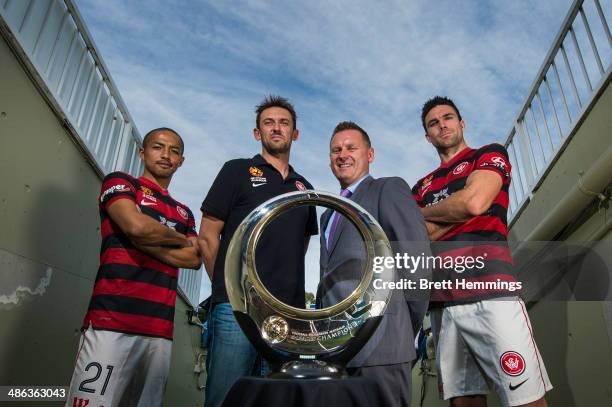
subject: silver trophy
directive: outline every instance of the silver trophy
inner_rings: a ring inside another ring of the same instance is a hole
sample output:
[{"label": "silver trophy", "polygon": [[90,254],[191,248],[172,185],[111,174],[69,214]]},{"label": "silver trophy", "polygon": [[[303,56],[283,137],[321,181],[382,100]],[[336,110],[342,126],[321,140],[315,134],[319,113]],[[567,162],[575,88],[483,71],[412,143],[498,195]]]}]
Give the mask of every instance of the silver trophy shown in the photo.
[{"label": "silver trophy", "polygon": [[[333,194],[316,191],[299,191],[280,195],[267,201],[250,213],[238,227],[229,245],[225,263],[225,277],[227,292],[236,320],[251,342],[272,367],[271,377],[288,378],[326,378],[343,377],[345,364],[358,352],[371,336],[382,318],[391,294],[386,284],[374,289],[374,280],[394,281],[395,267],[379,267],[374,271],[374,258],[378,256],[393,257],[390,244],[380,225],[368,212],[354,202]],[[358,285],[346,298],[333,306],[314,310],[301,309],[285,304],[272,295],[262,283],[256,269],[255,250],[264,229],[271,221],[285,211],[301,205],[321,206],[328,207],[342,214],[356,227],[363,239],[366,253],[365,265]]]}]

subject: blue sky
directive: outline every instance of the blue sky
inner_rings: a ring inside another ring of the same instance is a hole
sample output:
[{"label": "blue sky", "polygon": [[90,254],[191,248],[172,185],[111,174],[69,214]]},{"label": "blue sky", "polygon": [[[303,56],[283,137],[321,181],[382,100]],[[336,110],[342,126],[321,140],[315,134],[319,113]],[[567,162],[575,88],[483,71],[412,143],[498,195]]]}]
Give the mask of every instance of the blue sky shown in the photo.
[{"label": "blue sky", "polygon": [[[452,96],[467,123],[466,138],[471,147],[494,142],[503,143],[572,2],[568,0],[542,1],[267,1],[120,1],[76,0],[86,24],[142,135],[153,127],[168,126],[180,132],[186,141],[185,164],[176,174],[170,189],[174,197],[190,206],[199,220],[199,207],[221,165],[229,159],[252,156],[260,151],[260,145],[253,139],[254,107],[266,94],[280,94],[290,99],[297,109],[300,138],[291,151],[291,164],[318,189],[336,192],[339,186],[328,168],[328,141],[336,122],[353,119],[369,132],[377,155],[370,171],[375,176],[402,176],[410,185],[438,165],[437,155],[424,139],[419,110],[426,99],[437,94]],[[307,289],[314,290],[318,273],[318,241],[312,240],[307,261]],[[203,296],[209,291],[208,279],[204,277]]]}]

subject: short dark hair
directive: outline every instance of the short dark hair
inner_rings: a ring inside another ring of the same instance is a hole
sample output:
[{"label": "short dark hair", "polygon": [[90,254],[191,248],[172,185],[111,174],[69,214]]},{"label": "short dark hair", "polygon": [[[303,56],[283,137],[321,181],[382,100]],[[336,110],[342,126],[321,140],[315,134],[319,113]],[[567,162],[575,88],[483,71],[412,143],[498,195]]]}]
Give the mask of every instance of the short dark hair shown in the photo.
[{"label": "short dark hair", "polygon": [[457,115],[459,120],[462,120],[462,117],[458,109],[455,104],[450,98],[443,96],[436,96],[426,101],[422,108],[421,117],[422,124],[424,129],[427,130],[425,119],[426,115],[435,107],[441,105],[446,105],[452,107],[455,111]]},{"label": "short dark hair", "polygon": [[330,140],[330,144],[336,134],[342,131],[349,130],[356,130],[360,132],[368,148],[371,148],[371,143],[370,138],[366,131],[354,122],[350,121],[343,121],[338,123],[334,129]]},{"label": "short dark hair", "polygon": [[259,124],[261,113],[266,109],[273,107],[277,107],[282,108],[290,112],[293,120],[293,129],[296,129],[297,123],[297,116],[295,110],[293,106],[286,98],[276,95],[267,95],[264,99],[260,104],[255,107],[256,117],[256,128],[259,129]]},{"label": "short dark hair", "polygon": [[160,132],[170,132],[176,135],[179,140],[181,155],[184,153],[184,142],[181,136],[174,130],[170,128],[166,127],[159,127],[161,128],[156,128],[151,130],[144,136],[142,144],[143,149],[144,149],[152,136]]}]

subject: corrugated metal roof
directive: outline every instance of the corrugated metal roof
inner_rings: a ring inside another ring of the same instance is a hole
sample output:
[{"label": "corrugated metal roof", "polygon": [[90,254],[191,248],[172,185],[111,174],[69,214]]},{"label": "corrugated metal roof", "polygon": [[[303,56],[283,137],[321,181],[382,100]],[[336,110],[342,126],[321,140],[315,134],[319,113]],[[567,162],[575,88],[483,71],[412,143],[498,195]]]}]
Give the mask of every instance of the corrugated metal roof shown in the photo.
[{"label": "corrugated metal roof", "polygon": [[183,297],[193,308],[197,308],[199,306],[199,302],[201,278],[201,270],[180,269],[179,274],[179,292]]}]

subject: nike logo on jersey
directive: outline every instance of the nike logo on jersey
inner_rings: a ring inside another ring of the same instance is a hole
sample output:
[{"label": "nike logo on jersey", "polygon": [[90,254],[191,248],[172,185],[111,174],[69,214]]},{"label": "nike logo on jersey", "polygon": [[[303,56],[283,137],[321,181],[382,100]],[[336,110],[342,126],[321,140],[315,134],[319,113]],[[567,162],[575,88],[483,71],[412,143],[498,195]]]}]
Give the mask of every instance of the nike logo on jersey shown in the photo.
[{"label": "nike logo on jersey", "polygon": [[266,185],[265,181],[264,183],[252,183],[253,188],[254,187],[258,187],[264,185]]},{"label": "nike logo on jersey", "polygon": [[140,205],[145,206],[149,206],[156,205],[156,202],[153,202],[147,201],[144,199],[142,199],[140,203]]},{"label": "nike logo on jersey", "polygon": [[512,391],[516,390],[518,388],[525,383],[528,379],[528,378],[518,384],[514,386],[513,386],[511,382],[509,385],[509,389]]}]

